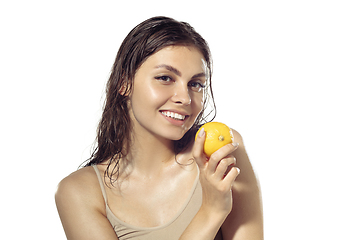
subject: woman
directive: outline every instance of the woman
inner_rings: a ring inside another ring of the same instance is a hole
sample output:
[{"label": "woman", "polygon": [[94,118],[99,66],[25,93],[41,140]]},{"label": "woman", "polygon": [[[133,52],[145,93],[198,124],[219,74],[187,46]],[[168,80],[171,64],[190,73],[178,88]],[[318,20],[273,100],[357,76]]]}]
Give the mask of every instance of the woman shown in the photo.
[{"label": "woman", "polygon": [[198,138],[194,141],[195,132],[205,120],[204,111],[208,96],[212,97],[211,82],[211,58],[208,46],[204,39],[188,24],[164,17],[156,17],[147,20],[135,27],[124,40],[117,54],[107,86],[107,95],[102,117],[98,128],[97,147],[85,167],[71,174],[60,182],[55,198],[59,214],[68,240],[85,240],[145,239],[263,239],[262,216],[260,193],[254,173],[245,151],[241,136],[233,129],[235,143],[224,146],[208,158],[203,154],[203,144],[206,137],[204,131],[200,132]]}]

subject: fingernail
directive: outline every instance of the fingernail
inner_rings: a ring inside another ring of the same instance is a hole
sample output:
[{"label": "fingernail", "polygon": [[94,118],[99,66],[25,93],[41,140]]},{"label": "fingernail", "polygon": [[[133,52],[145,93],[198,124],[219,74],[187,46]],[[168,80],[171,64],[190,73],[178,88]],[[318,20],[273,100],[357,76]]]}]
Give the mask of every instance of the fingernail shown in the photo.
[{"label": "fingernail", "polygon": [[199,134],[198,133],[199,137],[203,137],[205,133],[205,132],[204,128],[201,128]]},{"label": "fingernail", "polygon": [[239,145],[239,143],[238,142],[234,142],[231,144],[235,147],[238,147]]}]

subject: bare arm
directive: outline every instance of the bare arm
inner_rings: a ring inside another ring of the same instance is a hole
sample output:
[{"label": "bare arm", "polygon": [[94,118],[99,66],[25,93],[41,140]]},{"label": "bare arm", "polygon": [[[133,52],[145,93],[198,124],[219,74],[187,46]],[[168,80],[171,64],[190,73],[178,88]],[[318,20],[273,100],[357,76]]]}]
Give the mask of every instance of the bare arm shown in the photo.
[{"label": "bare arm", "polygon": [[224,240],[240,240],[244,239],[249,240],[260,240],[264,239],[263,232],[263,218],[261,194],[259,185],[245,149],[242,139],[239,133],[233,130],[235,141],[239,143],[239,147],[232,153],[236,159],[236,166],[241,169],[241,173],[236,179],[232,187],[233,205],[232,211],[227,217],[222,226],[222,231]]},{"label": "bare arm", "polygon": [[116,240],[118,239],[111,225],[106,217],[104,201],[101,194],[100,189],[96,184],[98,184],[95,174],[91,168],[85,168],[76,172],[62,180],[59,185],[55,197],[57,207],[62,224],[68,240]]},{"label": "bare arm", "polygon": [[[260,192],[255,175],[246,153],[240,134],[234,131],[235,142],[240,144],[236,146],[229,144],[220,149],[216,152],[207,160],[203,153],[203,149],[204,137],[199,137],[194,146],[193,155],[196,160],[200,170],[200,179],[203,190],[203,202],[200,209],[181,237],[180,240],[193,239],[195,235],[197,240],[210,240],[214,239],[217,232],[221,226],[224,240],[259,240],[263,239],[263,228],[262,209]],[[228,173],[224,176],[228,167],[236,165]],[[239,178],[237,169],[242,169]]]},{"label": "bare arm", "polygon": [[203,147],[205,139],[205,135],[200,132],[193,148],[193,155],[199,167],[200,173],[200,180],[202,188],[202,204],[200,209],[182,235],[180,239],[183,240],[190,239],[207,240],[211,240],[215,238],[216,234],[230,212],[232,207],[232,197],[231,188],[239,172],[239,168],[233,168],[226,174],[228,167],[235,164],[235,158],[230,154],[238,147],[237,145],[229,144],[223,147],[211,155],[211,156],[208,160],[203,151]]}]

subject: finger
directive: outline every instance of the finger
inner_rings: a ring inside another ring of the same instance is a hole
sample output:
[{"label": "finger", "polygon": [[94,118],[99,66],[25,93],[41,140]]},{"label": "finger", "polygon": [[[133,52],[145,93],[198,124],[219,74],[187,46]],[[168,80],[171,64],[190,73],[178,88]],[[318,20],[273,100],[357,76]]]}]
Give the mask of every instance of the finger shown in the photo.
[{"label": "finger", "polygon": [[204,148],[204,144],[206,136],[205,136],[206,134],[203,127],[201,129],[195,141],[192,153],[195,160],[199,167],[204,167],[205,162],[206,164],[206,159],[203,148]]},{"label": "finger", "polygon": [[224,146],[215,152],[211,155],[209,161],[209,165],[208,167],[210,172],[215,172],[218,165],[220,161],[224,158],[229,155],[238,148],[239,144],[237,143],[232,143]]},{"label": "finger", "polygon": [[227,173],[227,172],[231,170],[232,167],[231,166],[235,165],[236,161],[235,157],[231,156],[222,159],[219,163],[215,171],[214,176],[217,180],[222,180]]},{"label": "finger", "polygon": [[236,178],[240,173],[240,169],[236,167],[232,167],[226,176],[224,177],[223,182],[225,185],[229,186],[229,191],[232,186]]}]

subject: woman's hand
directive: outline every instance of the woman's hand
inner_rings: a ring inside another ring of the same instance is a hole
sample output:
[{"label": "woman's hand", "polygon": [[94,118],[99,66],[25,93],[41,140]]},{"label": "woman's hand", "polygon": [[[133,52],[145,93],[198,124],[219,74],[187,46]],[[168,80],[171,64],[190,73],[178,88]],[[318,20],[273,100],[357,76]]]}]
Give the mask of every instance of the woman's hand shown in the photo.
[{"label": "woman's hand", "polygon": [[[205,139],[205,133],[199,134],[193,148],[192,153],[200,169],[200,177],[203,193],[203,202],[198,212],[187,228],[184,232],[180,239],[183,240],[193,239],[204,240],[214,239],[220,227],[222,234],[224,240],[246,239],[257,240],[263,239],[263,226],[261,196],[259,186],[254,172],[245,150],[241,135],[232,128],[235,142],[240,144],[229,144],[224,146],[207,158],[203,152],[203,147]],[[240,167],[243,173],[238,177]]]},{"label": "woman's hand", "polygon": [[203,148],[206,135],[203,128],[199,133],[194,145],[193,152],[192,152],[200,171],[200,181],[202,186],[203,196],[202,209],[209,213],[213,219],[218,219],[222,223],[231,211],[232,207],[232,197],[231,188],[236,178],[240,174],[240,169],[236,167],[232,167],[236,162],[235,156],[231,155],[237,148],[239,144],[235,143],[226,145],[215,152],[208,159],[204,153]]}]

